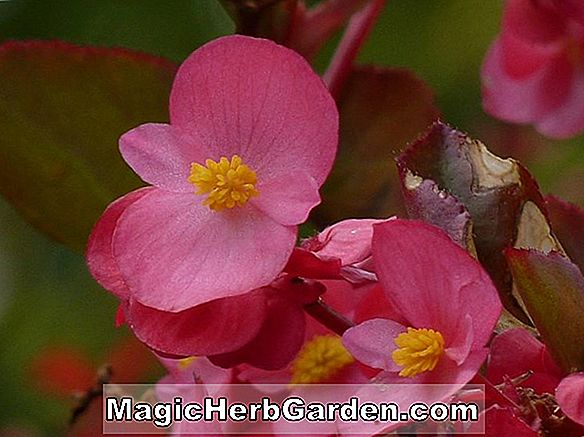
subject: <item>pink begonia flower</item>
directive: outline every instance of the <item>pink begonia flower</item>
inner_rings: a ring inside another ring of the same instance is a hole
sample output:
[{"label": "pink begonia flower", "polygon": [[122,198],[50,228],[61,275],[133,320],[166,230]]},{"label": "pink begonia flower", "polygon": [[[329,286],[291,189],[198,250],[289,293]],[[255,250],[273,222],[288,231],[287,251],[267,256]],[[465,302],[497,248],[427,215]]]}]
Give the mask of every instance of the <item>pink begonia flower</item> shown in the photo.
[{"label": "pink begonia flower", "polygon": [[584,8],[580,0],[507,0],[503,16],[501,33],[491,47],[485,59],[482,71],[483,89],[483,103],[486,111],[494,116],[510,122],[534,124],[538,131],[550,137],[561,138],[571,137],[584,131]]},{"label": "pink begonia flower", "polygon": [[556,393],[557,400],[564,413],[575,422],[583,426],[584,426],[584,373],[576,373],[568,376],[564,378],[557,388]]},{"label": "pink begonia flower", "polygon": [[294,247],[298,224],[305,221],[311,209],[320,202],[319,190],[331,168],[337,150],[338,116],[334,101],[321,80],[301,56],[270,41],[241,36],[228,36],[212,41],[191,54],[178,70],[170,96],[170,124],[144,124],[124,134],[120,140],[120,150],[127,163],[150,187],[139,191],[119,203],[119,210],[109,239],[94,231],[89,241],[88,264],[95,278],[108,289],[154,311],[179,312],[222,298],[240,295],[270,284],[283,269]]},{"label": "pink begonia flower", "polygon": [[[487,377],[493,384],[504,385],[503,390],[505,395],[511,400],[521,405],[530,399],[521,399],[516,388],[527,388],[534,390],[534,399],[543,394],[555,394],[556,400],[563,413],[576,423],[584,426],[584,373],[577,373],[565,376],[554,362],[545,345],[530,334],[527,330],[520,328],[513,328],[505,331],[494,338],[491,344],[487,368]],[[537,422],[545,425],[549,418],[545,414],[555,413],[552,408],[534,410],[545,415],[542,417],[536,417]],[[578,431],[584,433],[584,427]]]},{"label": "pink begonia flower", "polygon": [[[401,385],[399,389],[393,388],[391,399],[405,409],[415,402],[434,402],[446,399],[471,380],[487,356],[487,343],[502,309],[497,291],[488,275],[477,261],[453,241],[440,229],[422,222],[397,219],[374,226],[373,247],[373,260],[378,278],[387,299],[401,316],[402,323],[392,320],[380,318],[371,319],[347,330],[343,336],[344,345],[355,358],[366,365],[383,371],[375,378],[376,382]],[[363,433],[370,435],[384,430],[388,424],[358,424]],[[340,423],[342,432],[355,432],[350,423]],[[411,384],[442,384],[446,385],[423,386]],[[376,395],[368,392],[364,395],[374,399]]]}]

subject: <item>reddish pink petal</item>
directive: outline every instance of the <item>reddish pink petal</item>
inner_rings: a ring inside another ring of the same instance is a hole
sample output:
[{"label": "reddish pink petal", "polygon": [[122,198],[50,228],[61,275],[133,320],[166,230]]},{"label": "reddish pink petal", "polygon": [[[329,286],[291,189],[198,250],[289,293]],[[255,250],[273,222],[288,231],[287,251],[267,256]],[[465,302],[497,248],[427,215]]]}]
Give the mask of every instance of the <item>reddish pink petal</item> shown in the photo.
[{"label": "reddish pink petal", "polygon": [[359,323],[372,318],[383,318],[395,321],[403,325],[407,325],[408,323],[387,298],[382,288],[379,284],[375,284],[367,292],[366,296],[364,296],[356,310],[354,322]]},{"label": "reddish pink petal", "polygon": [[251,199],[250,203],[258,208],[277,222],[283,225],[295,225],[300,224],[306,221],[311,209],[320,203],[319,186],[312,177],[301,169],[263,182],[259,179],[257,188],[260,194],[256,197]]},{"label": "reddish pink petal", "polygon": [[516,36],[527,41],[543,44],[553,42],[563,36],[566,31],[566,17],[562,16],[559,10],[550,3],[544,1],[522,0],[507,0],[502,25],[504,32],[512,33]]},{"label": "reddish pink petal", "polygon": [[184,384],[193,383],[196,381],[206,384],[229,384],[233,379],[233,369],[227,370],[214,365],[205,357],[194,357],[185,364],[184,360],[165,358],[156,354],[159,360],[170,374],[160,383],[167,384]]},{"label": "reddish pink petal", "polygon": [[505,31],[500,38],[500,43],[502,46],[502,57],[503,69],[509,76],[512,80],[522,80],[535,73],[563,48],[562,43],[547,45],[542,45],[533,43],[519,38],[513,34]]},{"label": "reddish pink petal", "polygon": [[267,316],[261,328],[256,337],[242,348],[234,352],[218,356],[210,357],[213,362],[223,367],[231,367],[241,363],[247,363],[258,368],[268,370],[275,370],[282,369],[293,360],[303,344],[306,321],[306,317],[301,306],[294,305],[288,300],[280,298],[276,295],[272,295],[268,304]]},{"label": "reddish pink petal", "polygon": [[176,313],[162,311],[145,306],[136,301],[131,302],[126,313],[129,325],[139,339],[153,349],[168,354],[179,356],[206,355],[223,353],[235,350],[243,346],[256,336],[267,314],[266,294],[261,289],[239,296],[219,299]]},{"label": "reddish pink petal", "polygon": [[473,349],[482,347],[488,340],[501,311],[501,306],[496,289],[489,277],[479,263],[438,228],[422,222],[397,219],[374,225],[373,254],[377,274],[388,299],[413,327],[436,329],[443,334],[448,348],[454,339],[459,337],[460,320],[468,315],[472,318]]},{"label": "reddish pink petal", "polygon": [[[584,131],[584,71],[581,67],[576,69],[565,56],[558,62],[556,82],[555,86],[558,87],[569,85],[568,95],[564,102],[555,110],[547,113],[538,120],[536,120],[536,127],[538,131],[549,137],[559,139],[572,137]],[[565,72],[570,69],[570,80],[566,80],[566,76]]]},{"label": "reddish pink petal", "polygon": [[342,221],[331,226],[322,231],[316,238],[317,241],[310,244],[314,245],[319,243],[321,247],[314,250],[319,256],[336,258],[340,258],[343,266],[362,262],[371,256],[371,242],[373,234],[373,225],[377,223],[381,223],[386,220],[368,219],[351,219]]},{"label": "reddish pink petal", "polygon": [[157,187],[176,192],[195,192],[194,186],[187,181],[190,174],[190,170],[192,162],[204,162],[206,156],[199,148],[197,142],[193,140],[170,125],[149,123],[133,129],[123,135],[120,139],[120,150],[125,160],[140,177],[146,182]]},{"label": "reddish pink petal", "polygon": [[469,354],[473,345],[474,334],[472,326],[472,319],[467,313],[467,317],[459,319],[460,326],[455,332],[459,335],[455,335],[452,340],[449,347],[445,349],[445,354],[458,365],[462,364]]},{"label": "reddish pink petal", "polygon": [[496,40],[490,49],[485,59],[482,70],[483,94],[483,104],[486,111],[494,116],[510,122],[523,123],[531,123],[550,113],[563,104],[568,95],[572,78],[572,68],[564,61],[563,56],[556,55],[550,58],[544,66],[526,78],[520,79],[514,79],[504,69],[504,57],[505,53],[500,40]]},{"label": "reddish pink petal", "polygon": [[285,268],[286,272],[291,275],[314,279],[335,279],[340,277],[341,264],[339,259],[322,259],[314,253],[302,248],[295,247],[293,252]]},{"label": "reddish pink petal", "polygon": [[[517,416],[511,408],[502,408],[498,406],[493,406],[483,413],[485,429],[485,433],[480,435],[487,437],[502,437],[506,436],[513,437],[538,437],[539,433],[531,428]],[[481,430],[478,425],[471,425],[469,431],[480,432]]]},{"label": "reddish pink petal", "polygon": [[360,362],[374,368],[393,372],[397,372],[402,369],[392,360],[392,354],[396,347],[394,340],[397,336],[405,331],[406,327],[398,323],[385,319],[371,319],[347,330],[343,335],[343,344],[352,355]]},{"label": "reddish pink petal", "polygon": [[553,363],[545,346],[526,330],[521,328],[513,328],[505,331],[494,338],[492,342],[487,369],[487,378],[495,384],[500,384],[508,378],[512,379],[523,375],[530,371],[534,374],[520,385],[531,388],[541,393],[553,393],[561,378],[561,372]]},{"label": "reddish pink petal", "polygon": [[124,280],[121,275],[116,261],[113,255],[112,244],[113,234],[120,217],[127,207],[135,202],[151,191],[151,188],[144,188],[129,193],[113,202],[108,207],[102,215],[94,227],[89,238],[86,254],[86,259],[90,273],[100,285],[121,299],[128,299],[129,293]]},{"label": "reddish pink petal", "polygon": [[295,228],[281,226],[254,208],[246,208],[215,212],[200,204],[198,198],[192,194],[171,193],[159,189],[155,189],[127,208],[118,223],[114,238],[114,251],[120,270],[132,292],[132,296],[144,305],[166,311],[180,311],[219,298],[241,294],[270,283],[282,270],[293,248],[296,236]]},{"label": "reddish pink petal", "polygon": [[271,41],[241,36],[229,36],[214,40],[194,52],[180,67],[172,89],[170,103],[171,122],[197,140],[208,152],[208,157],[216,160],[222,156],[240,155],[245,163],[257,173],[259,182],[266,183],[288,177],[293,169],[303,169],[315,180],[318,187],[323,183],[331,168],[337,146],[338,116],[335,104],[324,84],[300,55]]},{"label": "reddish pink petal", "polygon": [[577,374],[572,374],[562,380],[557,389],[556,393],[556,397],[563,412],[571,419],[575,422],[581,425],[584,425],[584,373],[575,373]]},{"label": "reddish pink petal", "polygon": [[580,0],[553,0],[559,10],[563,12],[564,16],[571,19],[576,20],[582,25],[584,25],[584,3]]}]

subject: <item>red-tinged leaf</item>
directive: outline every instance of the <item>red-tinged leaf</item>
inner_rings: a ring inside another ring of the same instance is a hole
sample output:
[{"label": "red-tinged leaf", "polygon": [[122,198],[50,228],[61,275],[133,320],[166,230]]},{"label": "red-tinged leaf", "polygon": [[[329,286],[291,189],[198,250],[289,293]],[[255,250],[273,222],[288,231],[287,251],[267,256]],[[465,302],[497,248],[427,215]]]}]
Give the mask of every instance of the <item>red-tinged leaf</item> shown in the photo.
[{"label": "red-tinged leaf", "polygon": [[117,142],[120,135],[129,129],[147,121],[165,121],[168,117],[168,97],[175,70],[174,65],[164,60],[122,49],[80,47],[61,42],[7,42],[0,47],[0,191],[25,218],[46,234],[76,250],[83,250],[92,225],[109,202],[140,185],[140,181],[125,164],[119,154]]},{"label": "red-tinged leaf", "polygon": [[472,224],[470,215],[463,204],[446,191],[440,189],[433,180],[419,178],[410,174],[405,176],[404,183],[407,189],[403,189],[408,216],[412,218],[419,219],[439,227],[446,231],[455,242],[476,256],[476,250],[472,233]]},{"label": "red-tinged leaf", "polygon": [[570,259],[584,272],[584,211],[575,205],[564,201],[556,196],[546,196],[546,205],[552,228]]},{"label": "red-tinged leaf", "polygon": [[557,252],[544,253],[536,250],[516,249],[509,249],[504,252],[511,270],[516,288],[545,343],[558,364],[567,372],[584,369],[584,278],[578,267]]},{"label": "red-tinged leaf", "polygon": [[335,166],[323,190],[323,204],[317,209],[315,217],[322,224],[329,224],[348,217],[385,217],[396,213],[401,203],[398,180],[393,159],[402,148],[439,115],[434,102],[433,93],[427,85],[410,71],[402,69],[367,67],[357,67],[346,83],[338,103],[340,110],[341,141]]},{"label": "red-tinged leaf", "polygon": [[522,165],[511,159],[502,159],[490,153],[483,144],[438,121],[399,157],[397,161],[407,209],[410,217],[424,219],[443,228],[456,240],[464,243],[472,250],[470,227],[464,215],[465,210],[469,212],[472,223],[472,235],[478,258],[488,271],[498,287],[502,301],[507,309],[525,322],[530,321],[513,295],[512,279],[503,254],[503,249],[510,246],[531,247],[548,250],[557,249],[557,243],[551,234],[545,214],[543,198],[535,181]]}]

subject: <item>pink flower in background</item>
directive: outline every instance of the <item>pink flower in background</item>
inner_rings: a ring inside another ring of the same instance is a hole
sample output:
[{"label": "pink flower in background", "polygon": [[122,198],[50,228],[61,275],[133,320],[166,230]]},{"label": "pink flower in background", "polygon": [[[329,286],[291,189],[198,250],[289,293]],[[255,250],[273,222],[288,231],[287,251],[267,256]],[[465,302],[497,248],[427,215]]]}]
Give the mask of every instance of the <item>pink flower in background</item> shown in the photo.
[{"label": "pink flower in background", "polygon": [[124,160],[151,186],[130,194],[115,204],[116,212],[100,219],[112,222],[91,234],[87,257],[93,277],[115,294],[154,310],[180,312],[217,299],[239,295],[269,284],[282,271],[294,246],[297,227],[320,200],[318,191],[331,169],[337,145],[338,116],[334,102],[323,83],[301,56],[270,41],[240,36],[231,36],[218,39],[198,49],[179,68],[170,97],[170,124],[144,124],[121,136],[120,147]]},{"label": "pink flower in background", "polygon": [[550,137],[561,138],[571,137],[584,131],[584,8],[581,0],[507,0],[502,23],[501,33],[488,52],[482,69],[483,91],[483,103],[486,111],[494,116],[510,122],[534,124],[540,132]]},{"label": "pink flower in background", "polygon": [[575,422],[583,426],[584,426],[584,372],[570,375],[562,380],[556,391],[556,398],[563,412],[571,419]]},{"label": "pink flower in background", "polygon": [[[425,223],[397,219],[374,226],[373,247],[373,262],[382,288],[393,309],[402,317],[397,321],[381,318],[370,319],[346,331],[342,338],[346,347],[356,359],[368,366],[382,370],[375,380],[382,383],[401,384],[404,389],[392,389],[392,398],[405,409],[414,402],[434,402],[451,396],[476,374],[488,354],[486,346],[501,311],[501,304],[492,281],[477,261],[455,243],[441,230]],[[386,425],[367,424],[367,433],[377,433]],[[442,386],[415,386],[411,383],[420,384],[450,384]]]}]

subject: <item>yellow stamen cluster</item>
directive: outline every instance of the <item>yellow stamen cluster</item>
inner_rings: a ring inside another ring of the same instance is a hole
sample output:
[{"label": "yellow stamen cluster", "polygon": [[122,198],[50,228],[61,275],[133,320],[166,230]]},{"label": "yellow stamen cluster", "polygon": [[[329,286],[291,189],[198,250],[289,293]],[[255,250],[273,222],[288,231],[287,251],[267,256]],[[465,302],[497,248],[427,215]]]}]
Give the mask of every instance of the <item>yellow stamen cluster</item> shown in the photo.
[{"label": "yellow stamen cluster", "polygon": [[198,163],[191,164],[191,171],[188,181],[194,185],[197,189],[196,194],[202,195],[206,194],[208,195],[203,204],[208,206],[213,210],[219,211],[224,209],[244,206],[250,198],[259,194],[255,187],[257,180],[256,173],[243,163],[241,158],[236,154],[230,160],[226,157],[221,157],[218,163],[211,159],[207,159],[204,166]]},{"label": "yellow stamen cluster", "polygon": [[344,347],[340,337],[331,335],[318,335],[306,343],[300,351],[291,365],[292,373],[291,384],[312,384],[325,383],[337,373],[348,365],[354,362],[354,359]]},{"label": "yellow stamen cluster", "polygon": [[400,371],[399,375],[403,377],[413,377],[424,372],[433,370],[437,364],[444,351],[444,340],[440,332],[430,329],[422,329],[408,328],[407,332],[399,334],[394,340],[395,344],[399,347],[392,353],[392,358],[395,363],[404,368]]}]

